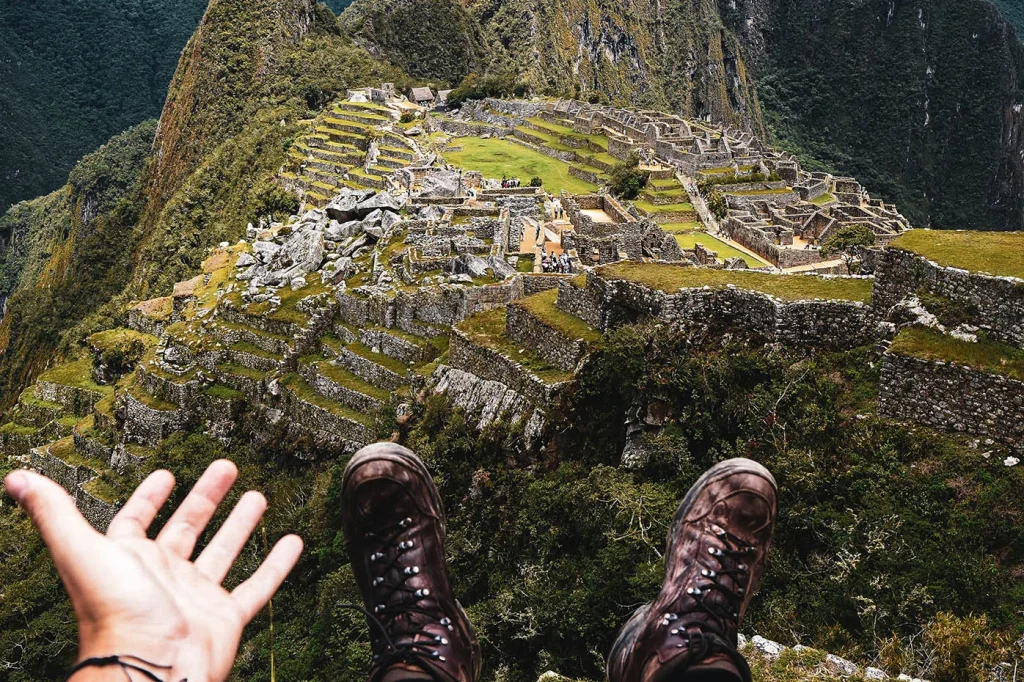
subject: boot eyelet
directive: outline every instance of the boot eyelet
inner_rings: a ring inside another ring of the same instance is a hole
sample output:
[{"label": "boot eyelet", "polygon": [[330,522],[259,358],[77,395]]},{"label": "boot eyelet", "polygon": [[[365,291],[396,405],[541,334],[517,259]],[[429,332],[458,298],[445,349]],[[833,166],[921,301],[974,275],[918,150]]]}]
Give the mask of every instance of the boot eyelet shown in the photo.
[{"label": "boot eyelet", "polygon": [[373,582],[374,586],[378,586],[382,584],[384,582],[384,578],[382,577],[376,577]]}]

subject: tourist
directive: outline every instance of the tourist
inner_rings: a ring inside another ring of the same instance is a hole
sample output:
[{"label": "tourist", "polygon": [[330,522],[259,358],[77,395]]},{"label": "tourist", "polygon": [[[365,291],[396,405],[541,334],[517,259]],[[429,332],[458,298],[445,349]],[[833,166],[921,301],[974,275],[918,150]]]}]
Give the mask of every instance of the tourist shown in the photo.
[{"label": "tourist", "polygon": [[542,272],[547,273],[550,269],[550,261],[546,253],[542,257],[541,265],[542,263]]},{"label": "tourist", "polygon": [[[5,481],[7,490],[26,511],[45,540],[79,622],[79,656],[67,679],[98,679],[107,670],[159,682],[189,680],[223,682],[231,674],[243,627],[260,612],[298,560],[303,542],[295,535],[281,539],[253,575],[229,593],[221,584],[261,518],[267,502],[257,493],[246,493],[194,563],[191,552],[238,475],[234,464],[214,461],[154,539],[148,537],[151,524],[170,495],[175,482],[169,471],[154,472],[142,483],[102,535],[91,527],[63,488],[42,476],[24,471],[13,472]],[[608,682],[672,681],[752,682],[749,666],[737,649],[738,629],[762,575],[777,513],[777,485],[767,469],[748,459],[733,459],[716,464],[695,483],[678,508],[668,541],[663,586],[654,601],[636,610],[616,637],[607,661]],[[454,599],[445,558],[445,517],[441,498],[426,466],[414,453],[392,442],[365,447],[348,462],[342,484],[339,512],[354,575],[365,605],[338,604],[364,612],[371,627],[373,655],[371,682],[431,681],[477,682],[481,668],[481,650],[466,613]]]}]

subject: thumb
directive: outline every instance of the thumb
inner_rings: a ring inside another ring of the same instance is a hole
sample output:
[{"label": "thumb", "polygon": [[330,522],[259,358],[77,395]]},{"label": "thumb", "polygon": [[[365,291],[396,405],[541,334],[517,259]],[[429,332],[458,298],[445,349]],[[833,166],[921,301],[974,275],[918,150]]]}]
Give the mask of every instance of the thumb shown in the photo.
[{"label": "thumb", "polygon": [[73,557],[86,558],[95,536],[99,535],[79,512],[74,501],[63,488],[48,478],[20,469],[8,475],[4,481],[7,491],[27,513],[49,549],[59,572],[65,577],[63,568],[74,564]]}]

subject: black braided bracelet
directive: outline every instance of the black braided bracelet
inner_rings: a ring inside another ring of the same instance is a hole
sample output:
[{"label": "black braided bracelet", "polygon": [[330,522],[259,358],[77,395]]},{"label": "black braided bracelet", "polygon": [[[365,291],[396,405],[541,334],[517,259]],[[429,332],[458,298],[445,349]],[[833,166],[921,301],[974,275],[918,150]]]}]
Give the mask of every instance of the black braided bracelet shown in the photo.
[{"label": "black braided bracelet", "polygon": [[116,665],[120,667],[130,682],[134,682],[129,671],[133,670],[142,674],[152,682],[165,682],[144,666],[159,670],[170,670],[171,666],[154,664],[136,656],[126,655],[110,655],[112,656],[87,658],[70,668],[65,678],[66,682],[78,672],[85,668],[92,667],[105,667]]}]

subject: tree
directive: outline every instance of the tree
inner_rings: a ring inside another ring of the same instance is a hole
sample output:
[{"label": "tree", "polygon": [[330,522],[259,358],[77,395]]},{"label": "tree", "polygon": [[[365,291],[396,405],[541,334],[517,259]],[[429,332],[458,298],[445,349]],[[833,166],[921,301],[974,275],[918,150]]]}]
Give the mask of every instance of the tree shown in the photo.
[{"label": "tree", "polygon": [[870,226],[862,224],[856,224],[842,227],[822,244],[822,254],[826,257],[840,256],[851,273],[859,272],[859,249],[875,245],[876,241],[875,233]]},{"label": "tree", "polygon": [[649,181],[650,173],[639,170],[640,160],[639,154],[632,153],[628,160],[616,164],[612,170],[611,177],[611,189],[614,194],[622,199],[631,200],[636,199]]}]

